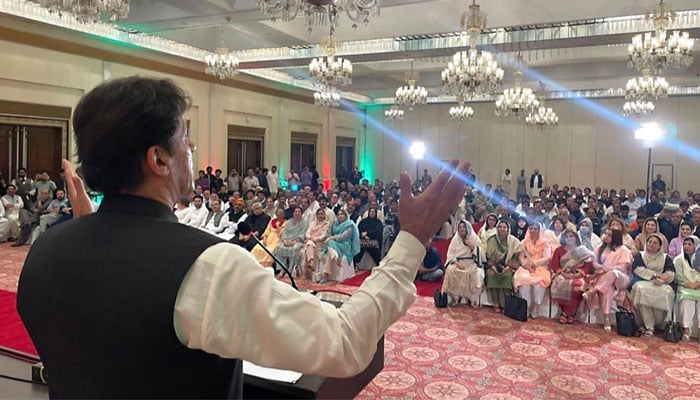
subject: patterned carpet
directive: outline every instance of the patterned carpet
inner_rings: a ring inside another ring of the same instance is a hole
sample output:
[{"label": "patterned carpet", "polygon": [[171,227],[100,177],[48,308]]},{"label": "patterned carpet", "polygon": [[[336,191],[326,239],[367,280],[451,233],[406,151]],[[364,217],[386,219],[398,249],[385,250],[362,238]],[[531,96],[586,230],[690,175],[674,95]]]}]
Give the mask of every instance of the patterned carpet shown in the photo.
[{"label": "patterned carpet", "polygon": [[[679,344],[667,343],[658,336],[650,338],[627,338],[603,332],[600,326],[582,324],[563,326],[553,320],[539,319],[521,323],[492,312],[490,308],[474,309],[463,306],[457,308],[435,309],[431,297],[419,297],[403,318],[387,331],[385,346],[385,368],[357,398],[362,399],[472,399],[493,400],[538,399],[651,399],[700,400],[700,346],[696,341]],[[0,246],[0,289],[16,291],[17,278],[28,247],[12,248],[4,244]],[[340,284],[318,285],[299,280],[299,288],[314,290],[329,289],[352,293],[357,287]]]}]

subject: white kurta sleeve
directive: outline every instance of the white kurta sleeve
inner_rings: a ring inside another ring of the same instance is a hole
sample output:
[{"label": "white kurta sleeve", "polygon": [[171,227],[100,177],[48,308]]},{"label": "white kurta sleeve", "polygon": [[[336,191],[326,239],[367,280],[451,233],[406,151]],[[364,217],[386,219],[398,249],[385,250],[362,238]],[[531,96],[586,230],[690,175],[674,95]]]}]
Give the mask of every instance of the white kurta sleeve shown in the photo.
[{"label": "white kurta sleeve", "polygon": [[401,232],[385,258],[366,281],[341,308],[322,302],[311,294],[298,292],[286,284],[274,279],[271,269],[262,268],[252,256],[240,247],[225,243],[215,245],[204,251],[189,270],[179,290],[174,312],[174,328],[181,342],[188,347],[230,358],[240,358],[264,366],[335,377],[352,377],[366,368],[375,353],[377,342],[391,324],[404,315],[415,299],[416,291],[413,281],[424,253],[424,246],[411,234]]}]

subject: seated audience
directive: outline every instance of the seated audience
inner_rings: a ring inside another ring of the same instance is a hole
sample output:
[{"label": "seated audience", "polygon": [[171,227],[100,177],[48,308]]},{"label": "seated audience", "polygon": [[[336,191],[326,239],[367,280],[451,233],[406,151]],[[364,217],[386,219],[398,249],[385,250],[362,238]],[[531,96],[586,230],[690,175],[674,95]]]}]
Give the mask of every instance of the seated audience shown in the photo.
[{"label": "seated audience", "polygon": [[326,239],[324,250],[326,260],[323,272],[322,282],[330,280],[338,280],[343,274],[343,270],[348,268],[352,269],[353,258],[360,250],[360,244],[358,228],[352,220],[348,218],[347,212],[340,210],[336,219],[331,229],[331,236]]},{"label": "seated audience", "polygon": [[24,202],[20,195],[16,194],[16,186],[13,184],[9,184],[6,189],[6,194],[0,198],[0,200],[5,211],[5,217],[8,221],[9,228],[8,239],[10,241],[16,241],[20,234],[20,210],[24,208]]},{"label": "seated audience", "polygon": [[680,225],[680,229],[678,231],[678,236],[674,238],[670,241],[668,251],[668,255],[671,259],[675,259],[675,258],[683,253],[683,243],[685,238],[690,237],[693,231],[693,226],[688,222],[683,221]]},{"label": "seated audience", "polygon": [[579,221],[578,228],[578,233],[580,244],[587,248],[588,250],[593,251],[602,243],[600,237],[593,232],[591,220],[587,217]]},{"label": "seated audience", "polygon": [[487,268],[485,272],[486,278],[486,286],[493,304],[495,312],[499,312],[505,307],[505,296],[513,293],[513,277],[515,270],[519,267],[518,258],[518,253],[520,250],[520,243],[514,236],[510,235],[510,227],[506,221],[498,221],[496,229],[496,234],[491,236],[488,240],[486,246],[486,256]]},{"label": "seated audience", "polygon": [[463,220],[458,223],[457,232],[453,237],[448,248],[442,292],[448,294],[452,305],[458,305],[462,299],[466,300],[467,304],[476,307],[484,280],[484,271],[481,264],[484,251],[482,242],[468,221]]},{"label": "seated audience", "polygon": [[419,268],[416,276],[416,280],[427,282],[438,281],[443,277],[443,266],[441,256],[437,249],[432,246],[430,242],[426,242],[425,246],[426,250],[426,253]]},{"label": "seated audience", "polygon": [[371,207],[368,211],[367,216],[360,221],[358,228],[360,235],[360,252],[354,257],[355,265],[359,266],[365,254],[369,255],[373,263],[371,267],[378,265],[381,259],[381,252],[383,229],[382,221],[378,217],[377,212],[378,212],[377,208]]},{"label": "seated audience", "polygon": [[573,324],[575,314],[581,300],[587,276],[591,273],[592,266],[590,259],[594,253],[581,244],[578,233],[567,229],[562,236],[562,243],[553,253],[550,263],[550,267],[553,274],[551,289],[552,300],[557,303],[561,311],[559,322],[563,324]]},{"label": "seated audience", "polygon": [[604,331],[611,331],[611,325],[610,315],[613,300],[620,306],[628,307],[626,290],[630,282],[631,266],[633,257],[631,252],[622,242],[622,230],[610,229],[603,236],[601,245],[596,251],[596,256],[593,263],[594,273],[588,277],[590,282],[590,289],[583,294],[583,298],[588,301],[591,308],[601,307],[604,317]]},{"label": "seated audience", "polygon": [[541,233],[541,228],[539,224],[533,223],[529,227],[524,239],[521,244],[521,250],[519,254],[519,260],[520,266],[514,274],[514,288],[519,291],[520,296],[527,300],[529,309],[530,318],[537,318],[537,307],[542,304],[544,298],[545,290],[551,284],[551,273],[549,269],[549,264],[552,253],[550,242],[545,239]]},{"label": "seated audience", "polygon": [[496,233],[496,226],[498,221],[496,213],[491,213],[486,216],[485,222],[478,233],[478,235],[482,243],[482,244],[486,244],[489,237]]},{"label": "seated audience", "polygon": [[305,236],[305,242],[302,254],[303,260],[303,276],[307,279],[311,279],[314,273],[318,272],[319,263],[322,257],[322,252],[325,239],[330,236],[331,223],[327,218],[325,211],[320,208],[316,211],[316,219],[310,224]]},{"label": "seated audience", "polygon": [[699,321],[695,328],[700,330],[700,250],[700,239],[694,236],[690,236],[683,239],[683,252],[675,258],[674,262],[675,276],[675,282],[677,285],[677,300],[679,303],[679,311],[678,318],[683,329],[682,340],[687,342],[690,338],[690,332],[695,318]]},{"label": "seated audience", "polygon": [[192,209],[189,205],[189,200],[186,198],[180,198],[176,204],[174,212],[175,216],[178,218],[178,222],[183,224],[188,225],[191,219]]},{"label": "seated audience", "polygon": [[631,286],[630,299],[641,321],[645,336],[653,336],[655,326],[661,326],[674,307],[675,291],[671,284],[674,282],[675,272],[672,260],[668,256],[662,249],[664,237],[656,232],[647,236],[645,249],[635,256],[632,264],[633,276]]},{"label": "seated audience", "polygon": [[[284,217],[284,209],[277,207],[275,217],[271,220],[266,229],[260,238],[261,242],[265,245],[270,252],[274,252],[280,241],[286,220]],[[274,263],[273,259],[258,243],[252,250],[251,253],[263,267],[272,267]]]},{"label": "seated audience", "polygon": [[280,242],[274,252],[275,256],[279,258],[281,262],[286,263],[286,265],[291,271],[299,266],[299,262],[300,252],[304,242],[305,235],[308,229],[308,225],[302,217],[303,212],[300,206],[295,206],[293,213],[293,218],[285,223]]},{"label": "seated audience", "polygon": [[635,245],[638,252],[644,251],[644,248],[647,242],[648,237],[653,234],[657,233],[661,235],[662,243],[662,250],[665,254],[668,250],[668,243],[659,230],[659,226],[657,220],[654,218],[647,218],[644,222],[642,231],[635,239]]}]

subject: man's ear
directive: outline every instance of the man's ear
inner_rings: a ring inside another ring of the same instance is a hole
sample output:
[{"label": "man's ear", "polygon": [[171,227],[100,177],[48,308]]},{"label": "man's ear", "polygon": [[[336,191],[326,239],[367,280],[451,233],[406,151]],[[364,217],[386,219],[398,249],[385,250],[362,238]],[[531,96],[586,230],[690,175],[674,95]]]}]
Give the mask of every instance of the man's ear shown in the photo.
[{"label": "man's ear", "polygon": [[146,153],[145,166],[147,171],[156,176],[167,176],[170,172],[170,162],[171,156],[165,149],[160,146],[151,146]]}]

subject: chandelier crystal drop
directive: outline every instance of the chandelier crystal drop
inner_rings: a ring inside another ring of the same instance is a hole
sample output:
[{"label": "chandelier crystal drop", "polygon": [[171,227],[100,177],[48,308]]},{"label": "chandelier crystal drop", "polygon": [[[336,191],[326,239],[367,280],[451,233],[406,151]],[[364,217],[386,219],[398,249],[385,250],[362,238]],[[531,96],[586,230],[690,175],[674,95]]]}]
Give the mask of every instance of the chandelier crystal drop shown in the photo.
[{"label": "chandelier crystal drop", "polygon": [[44,7],[52,14],[57,14],[61,17],[64,13],[73,15],[76,21],[83,24],[96,23],[105,20],[112,22],[118,20],[126,19],[128,15],[130,5],[128,0],[30,0],[40,4]]},{"label": "chandelier crystal drop", "polygon": [[295,19],[299,14],[303,14],[305,19],[305,25],[310,33],[315,27],[330,26],[331,32],[337,28],[340,17],[344,12],[353,23],[352,28],[357,28],[358,23],[368,24],[371,16],[380,14],[382,0],[255,0],[258,6],[263,14],[270,17],[273,22],[279,19],[286,22]]},{"label": "chandelier crystal drop", "polygon": [[650,115],[654,112],[655,107],[652,101],[636,100],[625,102],[623,109],[623,115],[627,117],[638,118]]},{"label": "chandelier crystal drop", "polygon": [[654,31],[636,35],[632,38],[632,43],[628,45],[629,67],[641,72],[648,70],[656,74],[660,73],[667,69],[684,70],[693,63],[693,49],[695,39],[691,39],[688,32],[673,31],[669,35],[667,30],[675,20],[676,14],[661,0],[660,4],[653,10],[646,14],[646,22],[653,21]]},{"label": "chandelier crystal drop", "polygon": [[645,74],[644,76],[638,77],[628,80],[625,87],[625,100],[631,100],[648,101],[654,99],[660,99],[668,97],[669,84],[664,77],[655,77]]},{"label": "chandelier crystal drop", "polygon": [[515,71],[515,87],[504,90],[503,94],[499,95],[495,101],[496,109],[495,114],[500,117],[512,116],[518,118],[531,114],[540,106],[539,102],[531,89],[522,87],[522,71]]},{"label": "chandelier crystal drop", "polygon": [[314,92],[314,105],[329,107],[338,107],[340,100],[340,96],[338,92],[333,87],[327,87],[329,88],[324,88],[318,92]]},{"label": "chandelier crystal drop", "polygon": [[490,52],[478,50],[476,46],[478,35],[486,25],[486,14],[480,11],[474,0],[468,11],[462,17],[462,28],[469,34],[469,49],[456,53],[441,74],[443,88],[446,94],[470,98],[478,94],[491,94],[497,91],[501,87],[504,71],[500,68]]},{"label": "chandelier crystal drop", "polygon": [[413,60],[411,63],[411,71],[406,74],[406,85],[398,88],[395,94],[395,103],[399,105],[407,105],[411,111],[414,106],[423,105],[427,103],[428,93],[425,87],[418,85],[419,78],[419,74],[413,70]]},{"label": "chandelier crystal drop", "polygon": [[222,42],[221,46],[215,50],[214,54],[208,54],[205,58],[206,67],[205,72],[208,75],[216,76],[222,81],[235,75],[238,74],[239,59],[231,52],[226,48]]},{"label": "chandelier crystal drop", "polygon": [[404,110],[403,110],[396,105],[392,105],[390,108],[385,110],[384,112],[385,118],[392,120],[396,120],[397,119],[402,120],[404,116]]}]

